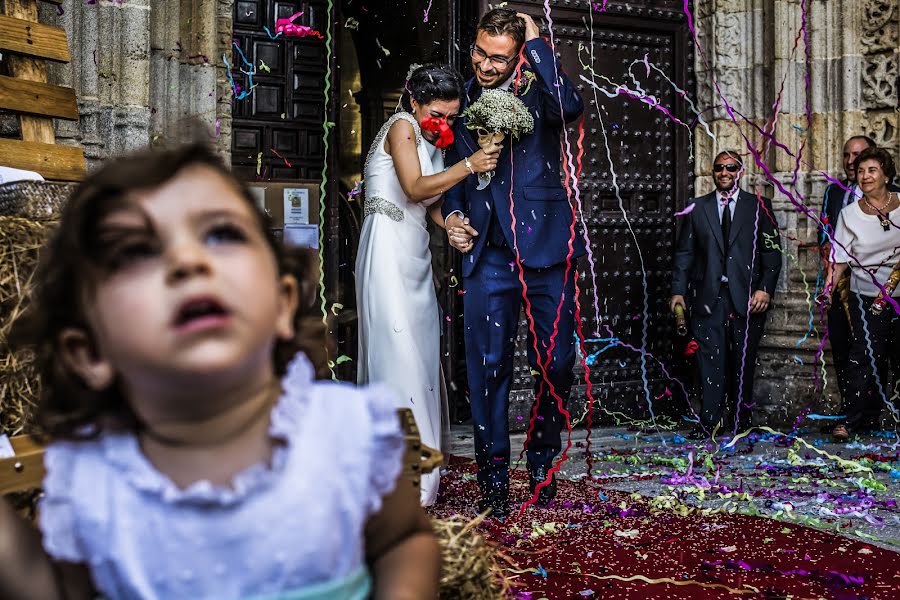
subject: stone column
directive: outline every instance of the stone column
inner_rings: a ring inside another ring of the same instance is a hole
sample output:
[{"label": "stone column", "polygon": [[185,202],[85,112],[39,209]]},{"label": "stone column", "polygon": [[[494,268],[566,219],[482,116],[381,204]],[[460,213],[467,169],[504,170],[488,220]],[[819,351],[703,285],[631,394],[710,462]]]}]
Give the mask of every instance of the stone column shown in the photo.
[{"label": "stone column", "polygon": [[222,57],[226,52],[230,57],[233,0],[196,0],[185,2],[174,0],[156,1],[151,15],[150,84],[151,118],[150,131],[151,137],[176,138],[184,137],[186,126],[198,123],[208,132],[189,131],[186,135],[203,137],[206,132],[213,137],[222,153],[230,157],[231,113],[231,89]]},{"label": "stone column", "polygon": [[145,146],[149,141],[149,21],[151,6],[150,0],[136,0],[123,3],[99,2],[91,6],[79,0],[66,0],[63,4],[63,13],[56,22],[67,31],[72,58],[71,64],[53,67],[57,83],[75,88],[81,119],[79,123],[60,121],[57,128],[58,137],[80,143],[84,148],[89,169],[106,156]]},{"label": "stone column", "polygon": [[158,136],[173,137],[182,131],[184,124],[194,117],[205,123],[211,133],[219,130],[217,144],[226,156],[230,149],[231,91],[221,56],[230,44],[233,0],[194,0],[183,2],[172,0],[130,0],[123,2],[100,1],[89,5],[82,0],[64,0],[60,15],[54,6],[41,2],[41,21],[64,27],[67,33],[72,59],[68,65],[51,65],[51,82],[74,88],[78,99],[80,122],[56,120],[57,142],[82,145],[89,170],[106,157],[145,146]]}]

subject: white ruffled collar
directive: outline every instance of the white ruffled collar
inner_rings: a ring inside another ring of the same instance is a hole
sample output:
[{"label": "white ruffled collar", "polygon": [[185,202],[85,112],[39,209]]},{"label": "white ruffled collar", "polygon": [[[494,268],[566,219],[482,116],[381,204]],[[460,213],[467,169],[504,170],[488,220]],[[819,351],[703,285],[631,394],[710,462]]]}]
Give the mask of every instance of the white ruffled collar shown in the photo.
[{"label": "white ruffled collar", "polygon": [[158,495],[165,503],[207,504],[227,506],[240,502],[251,493],[269,486],[283,470],[295,437],[300,427],[302,413],[306,406],[314,375],[312,366],[302,351],[293,358],[282,381],[282,393],[272,410],[270,418],[269,435],[286,443],[274,446],[270,464],[260,463],[251,466],[235,475],[230,486],[217,486],[206,480],[200,480],[183,489],[179,488],[169,477],[157,470],[141,451],[137,436],[133,433],[104,433],[101,437],[103,453],[110,464],[122,471],[126,480],[137,489],[149,494]]}]

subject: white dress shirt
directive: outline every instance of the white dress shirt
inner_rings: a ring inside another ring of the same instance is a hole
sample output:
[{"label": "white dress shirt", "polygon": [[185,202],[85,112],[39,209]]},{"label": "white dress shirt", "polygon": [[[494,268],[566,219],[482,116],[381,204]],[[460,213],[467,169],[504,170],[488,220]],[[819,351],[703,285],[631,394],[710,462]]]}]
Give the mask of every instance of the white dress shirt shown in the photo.
[{"label": "white dress shirt", "polygon": [[[718,190],[715,192],[716,196],[717,206],[720,223],[721,225],[725,204],[725,196]],[[728,204],[731,213],[732,223],[734,218],[735,208],[739,193],[736,189],[731,196],[731,200]]]}]

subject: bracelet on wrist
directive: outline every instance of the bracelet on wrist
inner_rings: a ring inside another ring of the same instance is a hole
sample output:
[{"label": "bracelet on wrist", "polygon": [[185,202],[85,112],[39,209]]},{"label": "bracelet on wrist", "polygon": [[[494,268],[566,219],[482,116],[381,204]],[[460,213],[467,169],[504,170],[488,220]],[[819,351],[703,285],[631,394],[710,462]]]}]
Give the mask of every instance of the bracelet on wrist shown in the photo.
[{"label": "bracelet on wrist", "polygon": [[473,176],[475,173],[473,168],[468,157],[464,157],[464,163],[466,167]]}]

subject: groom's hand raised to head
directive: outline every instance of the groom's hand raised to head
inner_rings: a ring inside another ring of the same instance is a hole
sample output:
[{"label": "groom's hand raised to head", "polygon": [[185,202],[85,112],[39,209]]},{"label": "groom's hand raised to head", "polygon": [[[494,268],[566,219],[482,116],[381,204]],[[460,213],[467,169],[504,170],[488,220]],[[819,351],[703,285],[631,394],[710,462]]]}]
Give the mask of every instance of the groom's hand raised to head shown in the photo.
[{"label": "groom's hand raised to head", "polygon": [[536,39],[540,36],[540,31],[538,26],[530,15],[523,13],[516,13],[517,16],[525,22],[525,42]]}]

